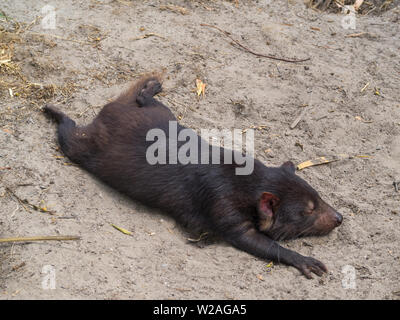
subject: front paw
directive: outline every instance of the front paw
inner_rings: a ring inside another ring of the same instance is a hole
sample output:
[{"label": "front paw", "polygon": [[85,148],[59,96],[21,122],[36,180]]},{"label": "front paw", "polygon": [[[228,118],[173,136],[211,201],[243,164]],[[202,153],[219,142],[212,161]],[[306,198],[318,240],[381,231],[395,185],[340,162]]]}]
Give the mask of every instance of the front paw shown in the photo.
[{"label": "front paw", "polygon": [[306,257],[299,255],[299,257],[296,257],[292,263],[292,265],[298,269],[303,275],[309,279],[312,279],[312,273],[314,273],[319,276],[321,276],[328,271],[325,265],[321,262],[311,257]]}]

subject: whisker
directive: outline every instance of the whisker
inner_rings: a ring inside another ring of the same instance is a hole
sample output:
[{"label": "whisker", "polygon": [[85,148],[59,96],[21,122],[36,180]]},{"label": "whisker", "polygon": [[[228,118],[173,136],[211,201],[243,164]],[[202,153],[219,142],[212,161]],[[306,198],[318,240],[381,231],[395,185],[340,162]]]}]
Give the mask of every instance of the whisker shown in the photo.
[{"label": "whisker", "polygon": [[300,237],[307,234],[311,229],[312,231],[313,226],[312,223],[311,225],[297,234],[297,237]]}]

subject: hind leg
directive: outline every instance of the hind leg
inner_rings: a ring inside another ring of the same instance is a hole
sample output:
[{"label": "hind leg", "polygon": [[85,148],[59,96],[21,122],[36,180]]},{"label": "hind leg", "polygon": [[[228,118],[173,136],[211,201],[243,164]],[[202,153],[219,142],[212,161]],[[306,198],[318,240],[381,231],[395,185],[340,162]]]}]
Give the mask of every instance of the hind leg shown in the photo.
[{"label": "hind leg", "polygon": [[147,105],[152,105],[158,102],[153,98],[154,96],[162,91],[162,86],[160,82],[156,79],[150,79],[145,85],[141,91],[139,92],[137,96],[136,101],[140,107],[143,107]]}]

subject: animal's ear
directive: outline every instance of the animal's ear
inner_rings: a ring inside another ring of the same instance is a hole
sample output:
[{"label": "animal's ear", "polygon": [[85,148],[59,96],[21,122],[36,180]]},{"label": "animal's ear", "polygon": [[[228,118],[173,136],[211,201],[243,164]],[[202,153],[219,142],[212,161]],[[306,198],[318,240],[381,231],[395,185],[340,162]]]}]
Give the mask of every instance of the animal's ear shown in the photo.
[{"label": "animal's ear", "polygon": [[291,161],[286,161],[288,162],[284,162],[281,166],[283,168],[287,170],[292,173],[295,173],[296,169],[296,168],[293,162]]},{"label": "animal's ear", "polygon": [[259,230],[263,232],[267,231],[272,225],[274,220],[274,209],[278,206],[280,201],[278,197],[277,196],[273,194],[268,192],[264,192],[261,196],[258,206],[258,212],[259,216],[258,225]]},{"label": "animal's ear", "polygon": [[277,196],[273,194],[268,192],[264,192],[261,196],[258,207],[259,213],[261,218],[262,217],[266,218],[268,217],[272,218],[274,214],[274,208],[276,208],[279,204],[280,200]]}]

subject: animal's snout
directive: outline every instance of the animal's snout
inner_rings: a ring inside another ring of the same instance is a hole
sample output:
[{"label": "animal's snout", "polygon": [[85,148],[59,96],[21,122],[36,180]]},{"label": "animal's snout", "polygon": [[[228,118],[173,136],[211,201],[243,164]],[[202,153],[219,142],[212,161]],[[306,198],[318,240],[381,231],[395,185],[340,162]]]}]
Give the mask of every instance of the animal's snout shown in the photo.
[{"label": "animal's snout", "polygon": [[336,217],[335,215],[336,222],[336,226],[338,226],[342,223],[343,219],[343,216],[339,213],[336,212]]}]

